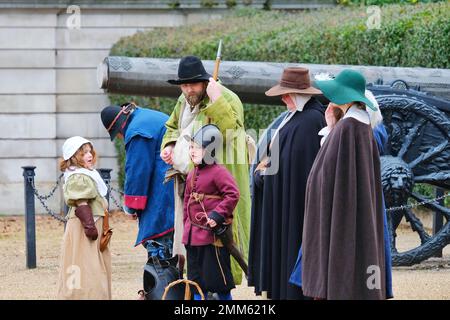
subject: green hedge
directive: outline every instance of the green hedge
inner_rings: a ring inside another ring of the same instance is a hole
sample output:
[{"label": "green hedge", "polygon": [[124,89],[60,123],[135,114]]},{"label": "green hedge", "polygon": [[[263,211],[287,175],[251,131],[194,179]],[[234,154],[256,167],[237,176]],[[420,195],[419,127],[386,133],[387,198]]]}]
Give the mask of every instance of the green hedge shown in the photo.
[{"label": "green hedge", "polygon": [[[223,60],[234,60],[308,63],[417,67],[450,68],[449,54],[450,50],[450,2],[410,5],[386,5],[381,7],[381,20],[380,29],[369,30],[366,26],[367,19],[366,6],[340,6],[335,8],[296,12],[253,10],[246,9],[232,10],[225,18],[195,25],[175,28],[159,28],[149,32],[139,32],[134,35],[120,39],[112,48],[110,54],[119,56],[177,58],[190,54],[196,55],[205,60],[214,60],[218,41],[223,38]],[[264,128],[285,108],[244,105],[246,128],[257,129]],[[162,111],[169,114],[175,103],[174,99],[131,97],[111,95],[111,101],[117,104],[133,98],[138,104]]]},{"label": "green hedge", "polygon": [[367,15],[365,7],[339,7],[328,9],[290,13],[282,11],[234,10],[226,18],[187,27],[171,28],[162,28],[149,32],[140,32],[132,36],[123,38],[111,48],[111,55],[123,55],[137,57],[167,57],[178,58],[187,54],[195,54],[204,59],[214,60],[219,38],[224,40],[223,60],[242,60],[337,64],[356,64],[412,67],[416,66],[448,68],[450,64],[448,57],[450,25],[450,2],[443,3],[412,5],[390,5],[381,8],[381,29],[368,30],[366,26]]}]

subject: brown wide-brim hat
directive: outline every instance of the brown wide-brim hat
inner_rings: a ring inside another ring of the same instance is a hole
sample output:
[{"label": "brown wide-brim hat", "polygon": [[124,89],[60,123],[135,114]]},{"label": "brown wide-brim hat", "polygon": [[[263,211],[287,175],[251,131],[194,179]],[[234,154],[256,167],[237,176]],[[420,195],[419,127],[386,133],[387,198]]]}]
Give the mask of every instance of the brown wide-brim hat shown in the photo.
[{"label": "brown wide-brim hat", "polygon": [[313,95],[321,94],[322,92],[318,89],[311,86],[309,74],[309,70],[305,68],[299,67],[289,67],[284,69],[280,82],[276,85],[264,93],[268,96],[276,96],[293,93]]}]

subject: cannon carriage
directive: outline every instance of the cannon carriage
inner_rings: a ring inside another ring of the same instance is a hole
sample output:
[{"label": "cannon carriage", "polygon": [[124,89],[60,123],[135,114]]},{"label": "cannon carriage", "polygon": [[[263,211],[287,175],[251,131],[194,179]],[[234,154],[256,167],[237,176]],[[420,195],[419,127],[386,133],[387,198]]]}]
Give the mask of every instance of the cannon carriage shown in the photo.
[{"label": "cannon carriage", "polygon": [[[381,157],[381,169],[383,188],[391,237],[391,250],[394,265],[408,266],[413,265],[439,254],[446,245],[450,243],[450,209],[445,207],[444,202],[445,195],[443,190],[450,190],[450,101],[431,96],[410,88],[404,82],[399,89],[394,81],[391,86],[375,86],[371,88],[380,106],[384,119],[383,123],[389,135],[386,154]],[[403,217],[420,239],[420,245],[404,252],[398,252],[396,244],[396,231]],[[434,211],[435,229],[433,234],[429,234],[420,219],[411,208],[420,205]],[[428,198],[413,188],[418,184],[427,185],[437,189],[436,197]]]}]

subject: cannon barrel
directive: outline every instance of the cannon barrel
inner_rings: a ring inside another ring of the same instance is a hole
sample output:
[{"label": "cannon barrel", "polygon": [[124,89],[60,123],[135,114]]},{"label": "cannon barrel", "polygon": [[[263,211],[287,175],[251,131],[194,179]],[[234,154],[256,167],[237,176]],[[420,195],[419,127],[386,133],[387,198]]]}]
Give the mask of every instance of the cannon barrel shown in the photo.
[{"label": "cannon barrel", "polygon": [[[308,68],[312,77],[321,73],[328,73],[335,75],[344,68],[351,68],[362,72],[366,78],[368,83],[379,84],[390,84],[397,80],[402,80],[410,88],[422,91],[434,96],[450,99],[450,69],[414,68],[364,66],[329,65],[290,63],[255,62],[245,61],[222,61],[219,78],[223,84],[236,93],[244,103],[267,104],[281,104],[279,97],[268,97],[263,93],[277,83],[281,76],[283,69],[289,66],[300,66]],[[176,86],[169,84],[167,80],[177,78],[179,59],[136,58],[109,56],[97,67],[97,75],[99,87],[110,93],[165,97],[179,97],[180,89]],[[203,61],[206,70],[212,74],[214,66],[214,61],[210,60]]]}]

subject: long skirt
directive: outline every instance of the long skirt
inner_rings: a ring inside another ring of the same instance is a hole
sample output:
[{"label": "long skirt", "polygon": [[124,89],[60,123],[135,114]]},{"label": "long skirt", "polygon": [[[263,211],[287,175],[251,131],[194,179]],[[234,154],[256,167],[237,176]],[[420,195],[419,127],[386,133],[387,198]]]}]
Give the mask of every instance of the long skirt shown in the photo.
[{"label": "long skirt", "polygon": [[102,231],[103,217],[99,217],[95,223],[99,236],[97,240],[93,241],[86,236],[81,221],[77,218],[72,218],[68,220],[64,234],[60,260],[60,270],[59,274],[57,299],[64,300],[111,300],[111,254],[108,246],[102,253],[100,250],[100,238]]}]

